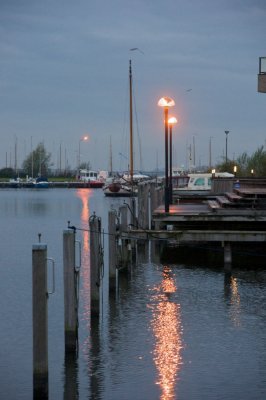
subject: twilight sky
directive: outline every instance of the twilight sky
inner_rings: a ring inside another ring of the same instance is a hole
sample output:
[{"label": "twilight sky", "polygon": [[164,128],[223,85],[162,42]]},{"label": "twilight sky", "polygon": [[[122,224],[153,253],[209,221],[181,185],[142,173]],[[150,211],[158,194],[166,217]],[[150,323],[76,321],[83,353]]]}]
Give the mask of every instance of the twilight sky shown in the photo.
[{"label": "twilight sky", "polygon": [[[129,59],[132,59],[135,110],[134,117],[135,167],[147,170],[164,166],[164,142],[163,111],[156,105],[161,96],[171,96],[177,104],[171,112],[179,121],[173,132],[174,153],[173,160],[175,165],[188,165],[188,148],[194,144],[196,165],[209,165],[210,157],[213,164],[221,161],[225,153],[225,130],[229,130],[228,141],[228,157],[232,159],[245,152],[251,154],[266,141],[266,94],[257,93],[257,80],[259,57],[266,56],[266,0],[138,0],[75,0],[0,0],[0,167],[14,166],[16,146],[18,166],[41,140],[51,153],[54,167],[59,167],[61,153],[61,169],[67,164],[75,169],[80,148],[81,161],[90,161],[94,169],[108,169],[110,162],[110,141],[112,145],[113,169],[126,169],[128,164],[128,142],[129,132],[128,69]],[[82,137],[88,133],[90,142],[81,142]],[[129,51],[136,47],[141,50]]]}]

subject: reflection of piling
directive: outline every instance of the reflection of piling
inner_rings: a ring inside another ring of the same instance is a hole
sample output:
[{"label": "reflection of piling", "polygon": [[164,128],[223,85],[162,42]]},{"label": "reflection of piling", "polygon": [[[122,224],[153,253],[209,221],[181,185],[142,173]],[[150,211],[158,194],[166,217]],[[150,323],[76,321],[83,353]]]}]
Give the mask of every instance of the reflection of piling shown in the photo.
[{"label": "reflection of piling", "polygon": [[226,272],[230,272],[232,267],[232,256],[231,243],[229,242],[225,242],[224,245],[224,269]]},{"label": "reflection of piling", "polygon": [[68,400],[79,399],[78,380],[78,369],[77,356],[76,354],[72,352],[67,352],[69,353],[65,353],[65,374],[64,391],[64,395],[63,399]]},{"label": "reflection of piling", "polygon": [[117,244],[116,235],[116,213],[114,210],[110,210],[108,215],[109,229],[109,291],[111,292],[115,291],[116,287],[116,273],[117,257],[117,253],[116,242]]},{"label": "reflection of piling", "polygon": [[76,352],[76,345],[78,325],[78,310],[77,303],[75,272],[75,232],[72,230],[65,230],[63,233],[63,252],[64,274],[64,296],[65,318],[65,348],[66,352]]},{"label": "reflection of piling", "polygon": [[94,215],[89,219],[90,233],[90,278],[91,300],[91,316],[99,316],[100,310],[100,293],[99,295],[100,279],[101,255],[100,239],[101,231],[101,220]]},{"label": "reflection of piling", "polygon": [[47,245],[43,244],[35,244],[32,249],[32,292],[33,314],[33,381],[34,399],[48,399],[48,319],[47,302],[48,298],[47,293]]}]

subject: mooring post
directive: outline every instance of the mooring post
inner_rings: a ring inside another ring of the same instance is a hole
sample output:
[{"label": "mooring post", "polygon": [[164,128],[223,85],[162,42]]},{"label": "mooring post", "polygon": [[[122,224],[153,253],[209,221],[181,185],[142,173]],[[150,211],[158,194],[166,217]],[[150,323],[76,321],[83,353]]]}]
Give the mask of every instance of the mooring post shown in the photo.
[{"label": "mooring post", "polygon": [[143,224],[145,212],[143,204],[144,204],[143,197],[144,199],[144,183],[140,183],[138,186],[138,226],[142,228],[143,228],[144,224],[144,222]]},{"label": "mooring post", "polygon": [[142,202],[143,208],[143,215],[142,228],[145,229],[149,229],[149,188],[150,190],[149,184],[145,183],[144,182],[143,189],[143,194],[142,192],[143,198]]},{"label": "mooring post", "polygon": [[126,233],[128,229],[128,213],[127,215],[128,208],[126,203],[119,208],[120,214],[120,225],[121,245],[121,263],[124,268],[127,264],[129,259],[129,257],[128,240],[122,237],[122,233]]},{"label": "mooring post", "polygon": [[33,385],[34,399],[48,399],[48,318],[47,303],[48,299],[47,290],[47,244],[35,244],[32,248],[32,299],[33,321]]},{"label": "mooring post", "polygon": [[77,300],[75,272],[75,230],[63,230],[63,254],[64,276],[64,315],[65,337],[65,352],[75,352],[76,350],[77,335],[78,325],[78,317]]},{"label": "mooring post", "polygon": [[231,243],[229,242],[225,242],[224,245],[224,270],[227,272],[231,271],[232,265],[232,258]]},{"label": "mooring post", "polygon": [[[134,229],[137,229],[138,227],[138,223],[136,215],[136,201],[134,197],[131,197],[130,200],[130,211],[131,209],[130,216],[130,227]],[[135,261],[136,255],[136,240],[132,239],[130,241],[131,245],[131,249],[132,259],[134,259]]]},{"label": "mooring post", "polygon": [[89,219],[90,233],[90,278],[91,300],[91,317],[98,317],[100,313],[100,296],[99,292],[100,282],[100,256],[101,258],[100,249],[100,233],[101,235],[100,219],[94,215]]},{"label": "mooring post", "polygon": [[134,197],[131,197],[130,200],[130,211],[131,209],[130,216],[130,225],[134,228],[136,229],[137,227],[136,209],[136,201]]},{"label": "mooring post", "polygon": [[108,215],[109,231],[109,292],[111,292],[115,291],[116,287],[116,271],[117,259],[116,238],[116,214],[115,210],[111,210]]}]

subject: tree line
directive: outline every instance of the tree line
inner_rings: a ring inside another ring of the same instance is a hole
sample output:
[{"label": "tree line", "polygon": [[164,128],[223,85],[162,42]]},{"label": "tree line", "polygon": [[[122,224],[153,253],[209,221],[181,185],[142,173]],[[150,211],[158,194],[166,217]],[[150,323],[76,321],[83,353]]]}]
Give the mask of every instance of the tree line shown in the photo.
[{"label": "tree line", "polygon": [[257,177],[266,177],[266,152],[263,145],[261,146],[250,156],[245,152],[240,155],[236,160],[231,160],[225,161],[215,167],[217,171],[222,171],[233,172],[235,166],[237,170],[237,176],[242,177],[256,176]]},{"label": "tree line", "polygon": [[[266,177],[266,153],[264,146],[260,146],[254,153],[249,156],[247,152],[242,153],[236,160],[228,160],[216,165],[214,170],[225,172],[225,171],[233,173],[235,166],[237,169],[237,176],[242,177],[256,176],[257,177]],[[22,164],[22,169],[20,173],[25,176],[27,175],[31,177],[44,176],[48,177],[52,175],[51,153],[47,151],[43,143],[39,143],[35,149],[26,157]],[[18,173],[12,168],[4,168],[0,170],[0,178],[11,178],[13,177]],[[91,168],[90,162],[83,163],[78,167],[89,169]],[[70,176],[72,171],[64,171],[64,175]]]}]

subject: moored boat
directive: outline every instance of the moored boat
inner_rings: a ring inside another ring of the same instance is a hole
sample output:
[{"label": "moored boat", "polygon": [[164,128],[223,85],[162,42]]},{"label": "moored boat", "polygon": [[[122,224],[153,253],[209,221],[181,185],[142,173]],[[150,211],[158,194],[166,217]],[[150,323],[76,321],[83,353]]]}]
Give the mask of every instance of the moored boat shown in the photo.
[{"label": "moored boat", "polygon": [[79,180],[82,182],[86,183],[86,187],[91,188],[102,188],[104,185],[104,179],[103,174],[100,174],[96,171],[84,169],[80,169]]},{"label": "moored boat", "polygon": [[33,180],[32,184],[33,182],[33,187],[39,189],[37,188],[44,189],[49,188],[49,183],[47,178],[42,176],[37,177],[35,180]]}]

